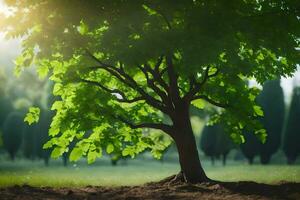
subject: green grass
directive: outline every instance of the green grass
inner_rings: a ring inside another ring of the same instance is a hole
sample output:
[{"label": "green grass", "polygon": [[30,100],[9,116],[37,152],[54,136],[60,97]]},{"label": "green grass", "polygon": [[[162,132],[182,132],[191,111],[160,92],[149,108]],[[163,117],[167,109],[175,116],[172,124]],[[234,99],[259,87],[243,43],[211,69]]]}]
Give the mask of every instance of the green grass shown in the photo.
[{"label": "green grass", "polygon": [[[42,162],[18,161],[14,163],[6,161],[0,161],[0,187],[27,184],[33,186],[72,187],[78,187],[90,185],[106,186],[137,185],[152,181],[157,181],[163,178],[176,173],[179,169],[178,163],[163,163],[155,161],[141,160],[136,160],[132,161],[128,161],[126,165],[121,165],[113,167],[106,161],[97,162],[93,165],[89,166],[82,162],[75,165],[70,164],[68,167],[63,167],[60,162],[56,161],[50,167],[45,167]],[[225,167],[218,165],[212,167],[209,162],[204,162],[204,166],[208,176],[213,179],[225,181],[252,181],[275,184],[282,181],[295,182],[300,182],[300,166],[273,165],[267,166],[256,165],[250,166],[243,163],[235,163],[231,162]]]}]

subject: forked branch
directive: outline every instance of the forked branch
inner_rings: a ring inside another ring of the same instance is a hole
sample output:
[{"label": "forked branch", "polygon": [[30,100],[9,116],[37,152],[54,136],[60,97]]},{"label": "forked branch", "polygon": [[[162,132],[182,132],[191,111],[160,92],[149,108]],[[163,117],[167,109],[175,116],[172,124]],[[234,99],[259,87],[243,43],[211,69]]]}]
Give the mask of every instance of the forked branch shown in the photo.
[{"label": "forked branch", "polygon": [[96,86],[108,93],[114,95],[118,95],[121,97],[116,96],[116,101],[120,102],[121,103],[133,103],[143,100],[145,100],[141,97],[136,97],[131,99],[127,98],[124,92],[118,89],[110,89],[101,84],[101,83],[94,81],[83,79],[78,79],[82,82]]},{"label": "forked branch", "polygon": [[141,97],[150,105],[155,108],[167,114],[170,114],[170,110],[166,108],[166,105],[162,102],[153,97],[141,88],[138,84],[130,75],[126,73],[123,67],[118,68],[118,67],[108,64],[107,64],[103,62],[97,58],[91,53],[87,50],[89,56],[99,64],[100,64],[100,66],[96,66],[89,69],[102,69],[106,71],[116,78],[121,82],[127,86],[140,93]]}]

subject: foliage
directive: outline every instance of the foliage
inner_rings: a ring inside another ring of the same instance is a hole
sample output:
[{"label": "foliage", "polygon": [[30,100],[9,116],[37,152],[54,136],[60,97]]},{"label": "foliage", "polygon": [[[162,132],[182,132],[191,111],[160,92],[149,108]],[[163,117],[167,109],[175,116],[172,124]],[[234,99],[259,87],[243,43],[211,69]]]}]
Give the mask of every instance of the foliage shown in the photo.
[{"label": "foliage", "polygon": [[[77,142],[71,153],[71,159],[76,160],[83,155],[91,162],[104,153],[112,153],[121,151],[123,156],[133,156],[147,149],[161,153],[169,142],[158,140],[156,136],[143,133],[141,128],[159,128],[173,137],[176,131],[176,119],[182,110],[188,110],[191,103],[203,109],[203,101],[222,108],[218,114],[211,117],[213,123],[223,122],[235,142],[240,143],[244,141],[242,129],[254,130],[257,137],[264,141],[266,135],[256,117],[263,115],[262,111],[255,102],[255,98],[259,91],[255,88],[249,88],[244,80],[248,78],[255,78],[260,84],[274,77],[291,76],[300,60],[298,51],[300,34],[299,17],[299,2],[284,0],[263,1],[241,0],[228,1],[206,0],[185,1],[173,0],[160,1],[156,0],[130,1],[76,1],[72,2],[47,0],[37,1],[30,0],[18,1],[5,1],[8,5],[16,8],[15,14],[5,19],[0,30],[8,32],[7,36],[11,38],[22,36],[23,50],[16,62],[18,74],[23,68],[35,64],[40,77],[48,76],[55,82],[53,94],[60,97],[51,108],[57,112],[52,121],[49,134],[52,138],[44,147],[54,147],[52,154],[55,158],[68,151],[69,144]],[[162,114],[168,115],[174,124],[162,124]]]},{"label": "foliage", "polygon": [[283,142],[283,149],[286,156],[289,164],[290,164],[294,163],[297,157],[300,153],[300,144],[299,146],[300,140],[300,136],[299,132],[300,128],[299,118],[300,114],[300,88],[296,87],[293,91],[293,95],[291,105],[290,105],[288,117],[285,130]]},{"label": "foliage", "polygon": [[34,123],[39,121],[40,112],[40,108],[36,107],[30,107],[28,112],[25,117],[24,122],[26,122],[30,125]]}]

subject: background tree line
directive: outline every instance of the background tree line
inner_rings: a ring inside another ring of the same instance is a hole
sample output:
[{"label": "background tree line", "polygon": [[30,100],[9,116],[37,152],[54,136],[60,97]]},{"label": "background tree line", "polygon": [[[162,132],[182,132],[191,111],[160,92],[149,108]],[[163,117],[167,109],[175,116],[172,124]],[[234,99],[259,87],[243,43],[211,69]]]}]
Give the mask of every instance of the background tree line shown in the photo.
[{"label": "background tree line", "polygon": [[280,85],[280,80],[272,80],[264,83],[262,91],[256,100],[261,107],[264,113],[264,116],[259,118],[266,130],[268,135],[265,143],[263,145],[254,134],[249,132],[244,131],[245,142],[239,146],[239,147],[233,144],[229,137],[230,133],[226,132],[221,124],[216,124],[212,126],[205,126],[201,134],[200,145],[202,151],[211,158],[213,164],[215,159],[222,156],[223,164],[226,165],[226,157],[232,148],[239,148],[250,164],[252,164],[255,156],[259,156],[261,164],[269,164],[272,156],[274,154],[282,147],[284,153],[288,164],[293,164],[300,152],[300,125],[299,121],[300,113],[300,87],[294,87],[292,98],[290,105],[285,106],[283,90]]}]

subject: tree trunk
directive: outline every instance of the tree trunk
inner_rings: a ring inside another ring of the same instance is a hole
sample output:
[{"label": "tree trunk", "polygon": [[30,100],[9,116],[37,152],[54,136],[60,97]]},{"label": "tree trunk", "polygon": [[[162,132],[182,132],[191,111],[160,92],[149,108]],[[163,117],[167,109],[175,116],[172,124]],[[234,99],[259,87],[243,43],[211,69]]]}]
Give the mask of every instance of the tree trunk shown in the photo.
[{"label": "tree trunk", "polygon": [[287,160],[287,164],[289,165],[293,165],[295,163],[296,159],[295,157],[288,157]]},{"label": "tree trunk", "polygon": [[248,157],[248,162],[251,166],[253,163],[253,159],[255,158],[251,157],[249,159]]},{"label": "tree trunk", "polygon": [[63,161],[63,166],[66,167],[67,167],[68,161],[68,156],[65,152],[62,157]]},{"label": "tree trunk", "polygon": [[175,141],[179,156],[179,160],[181,168],[181,172],[183,175],[186,182],[194,183],[205,182],[209,180],[206,175],[204,171],[200,162],[196,143],[194,135],[192,130],[189,113],[189,109],[184,109],[181,113],[176,115],[176,120],[173,121],[174,129],[175,130],[173,138]]},{"label": "tree trunk", "polygon": [[49,166],[49,157],[44,157],[44,162],[45,166]]},{"label": "tree trunk", "polygon": [[223,160],[222,161],[224,167],[226,164],[227,154],[225,154],[227,153],[223,154]]},{"label": "tree trunk", "polygon": [[211,165],[214,166],[215,164],[215,160],[214,156],[211,156]]},{"label": "tree trunk", "polygon": [[270,156],[268,155],[261,155],[260,158],[261,164],[265,165],[270,163]]}]

